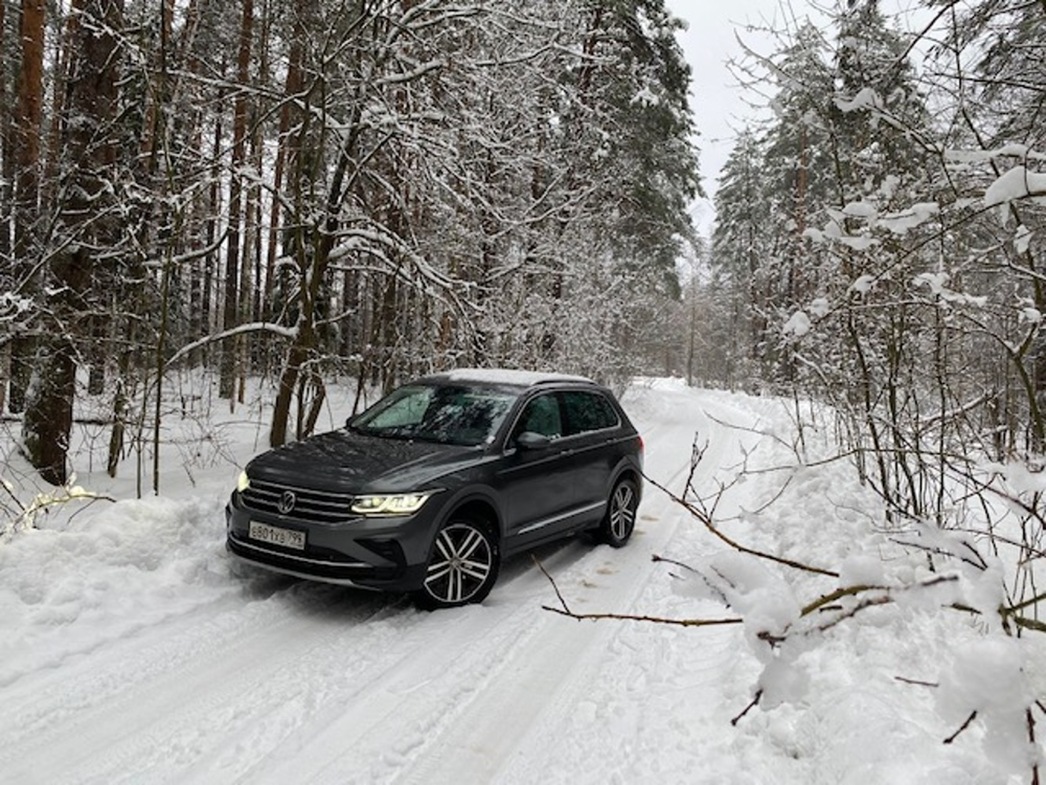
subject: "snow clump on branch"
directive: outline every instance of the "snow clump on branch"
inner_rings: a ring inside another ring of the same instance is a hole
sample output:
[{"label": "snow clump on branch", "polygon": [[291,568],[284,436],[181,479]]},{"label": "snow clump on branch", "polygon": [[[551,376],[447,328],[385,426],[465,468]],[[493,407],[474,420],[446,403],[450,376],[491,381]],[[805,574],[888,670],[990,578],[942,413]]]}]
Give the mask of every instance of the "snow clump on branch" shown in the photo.
[{"label": "snow clump on branch", "polygon": [[1030,197],[1035,204],[1046,205],[1046,174],[1031,172],[1023,165],[1017,165],[998,177],[985,192],[984,202],[987,207],[1005,205],[1012,201]]}]

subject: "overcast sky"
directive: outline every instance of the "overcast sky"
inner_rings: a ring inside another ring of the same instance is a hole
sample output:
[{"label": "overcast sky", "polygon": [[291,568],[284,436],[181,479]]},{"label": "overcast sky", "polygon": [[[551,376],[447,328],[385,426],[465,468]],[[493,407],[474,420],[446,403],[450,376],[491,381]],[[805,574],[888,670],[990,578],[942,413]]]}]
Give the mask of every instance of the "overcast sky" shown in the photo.
[{"label": "overcast sky", "polygon": [[666,5],[672,14],[688,23],[688,30],[679,32],[678,39],[692,70],[691,101],[699,137],[701,182],[709,199],[697,201],[693,209],[694,219],[703,232],[709,232],[714,217],[710,200],[714,195],[717,177],[731,150],[735,132],[757,113],[744,102],[736,79],[727,67],[729,58],[738,58],[742,52],[736,36],[741,37],[749,47],[761,53],[769,53],[770,39],[754,28],[764,27],[778,15],[778,0],[666,0]]}]

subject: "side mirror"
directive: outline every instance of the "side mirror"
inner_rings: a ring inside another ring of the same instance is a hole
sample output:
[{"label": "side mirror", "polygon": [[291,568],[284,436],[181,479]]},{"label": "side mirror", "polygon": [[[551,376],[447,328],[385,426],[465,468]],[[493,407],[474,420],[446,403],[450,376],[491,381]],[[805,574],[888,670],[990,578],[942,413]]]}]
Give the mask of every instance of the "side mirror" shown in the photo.
[{"label": "side mirror", "polygon": [[547,436],[530,431],[524,431],[517,436],[515,440],[515,445],[522,450],[540,450],[548,447],[551,441]]}]

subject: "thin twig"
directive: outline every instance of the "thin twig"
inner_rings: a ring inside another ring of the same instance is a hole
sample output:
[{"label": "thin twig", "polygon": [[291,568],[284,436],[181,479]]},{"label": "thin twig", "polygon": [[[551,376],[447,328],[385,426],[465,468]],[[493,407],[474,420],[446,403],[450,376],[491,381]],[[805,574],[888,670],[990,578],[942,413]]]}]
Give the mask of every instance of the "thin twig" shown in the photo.
[{"label": "thin twig", "polygon": [[730,547],[740,552],[802,571],[836,578],[840,577],[838,572],[806,564],[783,557],[744,546],[721,532],[712,521],[710,517],[648,476],[643,475],[647,482],[662,491],[704,525],[707,530]]},{"label": "thin twig", "polygon": [[[1035,728],[1036,724],[1030,706],[1026,710],[1026,715],[1028,734],[1028,738],[1031,748],[1037,748]],[[1040,785],[1039,770],[1038,763],[1032,763],[1032,776],[1031,785]]]},{"label": "thin twig", "polygon": [[923,686],[931,688],[938,688],[940,683],[913,679],[901,676],[894,676],[895,680],[907,684],[918,686]]},{"label": "thin twig", "polygon": [[673,626],[692,627],[731,625],[744,623],[742,618],[703,619],[674,619],[665,617],[637,614],[599,613],[577,613],[571,610],[556,582],[536,556],[532,555],[532,559],[551,584],[562,607],[561,609],[545,605],[541,606],[545,610],[577,620],[608,620],[637,621],[661,624]]},{"label": "thin twig", "polygon": [[1046,623],[1037,620],[1031,619],[1021,616],[1013,616],[1014,623],[1020,628],[1033,630],[1039,632],[1046,632]]},{"label": "thin twig", "polygon": [[19,498],[15,495],[7,481],[0,477],[0,487],[2,487],[18,507],[21,512],[24,513],[26,508]]},{"label": "thin twig", "polygon": [[696,574],[700,575],[701,573],[691,566],[679,561],[661,556],[655,553],[652,557],[652,561],[656,563],[664,563],[671,564]]},{"label": "thin twig", "polygon": [[974,710],[955,733],[944,739],[943,744],[952,744],[959,735],[967,729],[977,716],[978,711]]},{"label": "thin twig", "polygon": [[563,608],[563,611],[570,615],[569,607],[565,599],[561,593],[555,581],[545,568],[536,555],[532,555],[532,559],[539,569],[541,571],[551,584]]},{"label": "thin twig", "polygon": [[733,718],[732,718],[730,723],[732,726],[736,726],[742,718],[748,714],[754,707],[758,705],[763,694],[763,690],[759,689],[750,703],[746,706],[742,712]]},{"label": "thin twig", "polygon": [[1002,609],[1002,613],[1005,615],[1011,615],[1029,606],[1034,605],[1043,600],[1046,600],[1046,593],[1041,593],[1041,594],[1017,604]]},{"label": "thin twig", "polygon": [[665,617],[645,615],[610,613],[578,613],[549,606],[541,606],[545,610],[577,620],[604,620],[637,621],[684,627],[697,627],[742,624],[744,619],[738,618],[706,619],[676,619]]}]

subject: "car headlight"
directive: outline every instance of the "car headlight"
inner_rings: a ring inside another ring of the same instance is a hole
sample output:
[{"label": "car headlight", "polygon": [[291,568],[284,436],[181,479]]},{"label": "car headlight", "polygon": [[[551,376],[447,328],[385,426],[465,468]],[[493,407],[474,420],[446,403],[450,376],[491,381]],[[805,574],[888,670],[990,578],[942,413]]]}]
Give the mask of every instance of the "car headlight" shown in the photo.
[{"label": "car headlight", "polygon": [[351,506],[351,512],[367,516],[397,516],[410,515],[417,512],[433,494],[433,492],[425,492],[421,493],[397,494],[381,494],[360,496],[355,498]]},{"label": "car headlight", "polygon": [[250,487],[250,480],[245,470],[240,472],[240,474],[237,480],[237,491],[242,493]]}]

